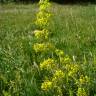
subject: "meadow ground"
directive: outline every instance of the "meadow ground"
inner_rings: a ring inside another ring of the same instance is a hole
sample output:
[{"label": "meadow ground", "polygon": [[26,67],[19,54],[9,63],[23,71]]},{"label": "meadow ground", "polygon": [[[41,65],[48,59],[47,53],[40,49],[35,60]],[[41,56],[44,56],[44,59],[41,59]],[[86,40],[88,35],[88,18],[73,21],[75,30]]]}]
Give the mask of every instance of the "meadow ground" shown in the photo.
[{"label": "meadow ground", "polygon": [[[28,67],[29,68],[26,72],[23,78],[26,78],[24,77],[34,80],[30,77],[28,77],[28,74],[32,72],[34,70],[29,70],[32,62],[32,54],[31,50],[33,41],[34,43],[33,32],[35,28],[36,30],[36,27],[34,23],[36,15],[36,14],[38,11],[38,6],[37,4],[33,4],[25,5],[21,4],[17,5],[13,4],[10,4],[6,5],[0,5],[0,71],[1,73],[10,74],[4,76],[12,76],[12,70],[18,69],[23,71],[23,67],[26,68]],[[96,5],[92,5],[88,4],[89,5],[62,5],[52,3],[52,8],[51,10],[53,14],[52,21],[50,24],[49,28],[50,32],[52,32],[50,39],[57,47],[64,50],[64,52],[70,56],[75,56],[76,60],[82,62],[85,57],[89,60],[96,55]],[[26,85],[28,88],[29,95],[27,96],[32,96],[29,94],[33,94],[31,90],[29,93],[30,84],[29,81],[26,81]],[[33,88],[32,90],[38,91]],[[33,72],[32,74],[29,75],[33,75]],[[13,76],[14,78],[14,73]]]},{"label": "meadow ground", "polygon": [[[49,28],[50,30],[53,34],[50,39],[51,40],[55,43],[57,47],[62,48],[67,54],[79,56],[84,55],[84,54],[88,56],[89,55],[94,55],[92,54],[96,53],[96,5],[63,5],[53,4],[51,10],[54,15],[52,19],[52,23],[51,23]],[[14,53],[17,48],[16,46],[21,47],[19,46],[20,40],[18,39],[21,39],[23,37],[29,38],[30,36],[32,39],[32,32],[35,28],[35,24],[34,23],[37,10],[38,12],[38,8],[37,4],[29,5],[13,5],[8,4],[10,5],[0,5],[0,47],[6,50],[7,52],[7,48],[8,46],[12,49],[14,46],[15,48]],[[18,44],[17,43],[18,41]]]}]

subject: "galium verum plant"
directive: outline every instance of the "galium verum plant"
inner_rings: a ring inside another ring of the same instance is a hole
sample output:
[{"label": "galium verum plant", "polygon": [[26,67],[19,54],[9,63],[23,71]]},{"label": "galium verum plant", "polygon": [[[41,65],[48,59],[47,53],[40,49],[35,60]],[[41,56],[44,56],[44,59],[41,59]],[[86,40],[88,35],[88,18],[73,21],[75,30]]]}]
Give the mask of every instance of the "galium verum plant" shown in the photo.
[{"label": "galium verum plant", "polygon": [[[38,64],[40,71],[40,73],[44,73],[42,74],[41,83],[41,88],[40,90],[45,94],[47,93],[47,96],[48,96],[48,94],[51,94],[55,96],[76,96],[74,95],[81,96],[88,96],[88,91],[90,91],[86,88],[89,87],[90,80],[89,80],[88,76],[82,77],[86,74],[82,73],[82,68],[80,64],[73,61],[69,56],[64,54],[63,50],[57,48],[50,42],[49,41],[50,35],[50,31],[49,33],[48,27],[50,23],[51,16],[52,16],[49,10],[50,9],[50,5],[49,0],[40,0],[39,3],[39,13],[38,11],[37,16],[35,24],[37,25],[38,29],[37,28],[34,32],[34,35],[37,40],[38,41],[34,44],[33,48],[37,56],[37,58],[36,60],[40,59]],[[36,63],[38,63],[37,61]],[[42,58],[39,58],[40,57]]]}]

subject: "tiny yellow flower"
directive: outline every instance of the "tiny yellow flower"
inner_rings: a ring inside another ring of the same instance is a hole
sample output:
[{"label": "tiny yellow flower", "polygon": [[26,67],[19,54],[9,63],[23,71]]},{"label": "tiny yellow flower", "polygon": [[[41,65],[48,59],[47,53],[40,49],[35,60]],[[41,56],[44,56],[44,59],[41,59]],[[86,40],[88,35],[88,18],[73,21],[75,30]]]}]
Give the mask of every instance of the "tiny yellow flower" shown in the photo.
[{"label": "tiny yellow flower", "polygon": [[78,88],[77,95],[78,96],[88,96],[88,95],[84,88]]},{"label": "tiny yellow flower", "polygon": [[58,80],[61,81],[64,77],[65,75],[63,71],[61,70],[56,70],[56,72],[54,74],[52,81],[54,82],[58,82]]},{"label": "tiny yellow flower", "polygon": [[43,39],[41,40],[48,39],[49,32],[47,32],[49,31],[44,29],[42,30],[35,30],[34,33],[36,38],[39,39]]},{"label": "tiny yellow flower", "polygon": [[40,18],[37,18],[36,23],[35,21],[36,25],[37,25],[41,27],[44,27],[49,25],[48,19],[47,19],[44,17]]},{"label": "tiny yellow flower", "polygon": [[44,5],[43,9],[45,9],[49,7],[50,7],[50,5],[49,0],[40,0],[39,5],[40,3],[40,6]]},{"label": "tiny yellow flower", "polygon": [[45,69],[48,70],[52,70],[55,66],[55,61],[53,59],[49,58],[46,60],[44,60],[41,64],[40,62],[40,66],[41,70]]},{"label": "tiny yellow flower", "polygon": [[89,80],[88,76],[85,76],[81,75],[79,80],[79,84],[83,85],[84,84],[88,84],[90,82],[90,78]]},{"label": "tiny yellow flower", "polygon": [[62,51],[62,53],[60,51],[60,55],[61,54],[63,55],[60,57],[60,62],[65,65],[67,64],[71,64],[72,62],[71,58],[69,56],[65,56],[64,58],[63,54],[64,55]]},{"label": "tiny yellow flower", "polygon": [[64,59],[64,62],[68,64],[69,63],[71,63],[71,58],[68,56],[67,55]]},{"label": "tiny yellow flower", "polygon": [[45,91],[47,91],[51,89],[52,87],[52,82],[48,80],[49,81],[44,81],[41,86],[41,89]]},{"label": "tiny yellow flower", "polygon": [[65,67],[68,72],[68,76],[73,77],[79,75],[77,74],[80,70],[80,66],[77,64],[67,64]]},{"label": "tiny yellow flower", "polygon": [[46,44],[42,43],[41,44],[37,43],[33,46],[33,47],[36,53],[37,52],[42,52],[46,51]]},{"label": "tiny yellow flower", "polygon": [[54,50],[54,46],[50,43],[38,43],[34,44],[33,48],[35,51],[36,52],[46,52],[53,51]]}]

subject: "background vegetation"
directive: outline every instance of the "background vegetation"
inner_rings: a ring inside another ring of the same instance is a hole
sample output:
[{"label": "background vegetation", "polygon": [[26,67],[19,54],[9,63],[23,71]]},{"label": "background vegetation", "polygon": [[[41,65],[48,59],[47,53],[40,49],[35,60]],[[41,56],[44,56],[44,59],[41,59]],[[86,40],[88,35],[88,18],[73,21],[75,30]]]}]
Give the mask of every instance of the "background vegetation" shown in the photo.
[{"label": "background vegetation", "polygon": [[[96,0],[51,0],[49,1],[60,3],[62,4],[67,3],[96,3]],[[18,3],[22,2],[25,3],[29,3],[38,2],[40,0],[0,0],[0,3],[12,3],[13,2]]]}]

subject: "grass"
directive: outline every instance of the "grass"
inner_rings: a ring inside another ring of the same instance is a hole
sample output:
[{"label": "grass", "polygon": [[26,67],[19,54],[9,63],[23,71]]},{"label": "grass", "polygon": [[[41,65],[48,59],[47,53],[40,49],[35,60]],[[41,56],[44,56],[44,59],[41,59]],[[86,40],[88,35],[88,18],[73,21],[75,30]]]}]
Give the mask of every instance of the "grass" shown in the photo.
[{"label": "grass", "polygon": [[[84,54],[88,52],[89,53],[93,53],[96,51],[95,47],[96,47],[96,27],[96,22],[95,18],[96,14],[96,6],[94,5],[86,5],[88,6],[80,5],[59,5],[53,4],[52,9],[53,14],[54,12],[53,22],[55,23],[50,24],[50,29],[53,33],[54,34],[52,37],[53,42],[56,43],[57,46],[60,47],[65,50],[66,53],[71,55],[80,55],[81,53]],[[2,43],[5,45],[7,44],[3,42],[7,41],[3,38],[8,38],[7,40],[11,40],[10,41],[14,40],[12,37],[17,39],[20,37],[25,36],[25,37],[29,35],[30,37],[33,29],[34,31],[35,24],[34,26],[35,14],[38,9],[37,5],[33,4],[35,5],[2,5],[0,11],[1,9],[0,16],[0,43]],[[11,39],[10,37],[11,36]],[[7,43],[8,45],[8,42]]]},{"label": "grass", "polygon": [[[35,19],[36,13],[38,10],[38,4],[28,5],[19,4],[21,5],[8,4],[10,5],[0,5],[0,74],[4,74],[5,79],[3,77],[3,81],[7,79],[8,77],[7,82],[8,80],[10,86],[17,88],[15,91],[13,89],[15,95],[13,96],[19,96],[15,94],[17,94],[19,90],[18,89],[22,90],[21,96],[41,96],[41,94],[38,89],[36,84],[36,80],[33,79],[35,75],[38,71],[33,69],[32,68],[31,70],[33,57],[32,56],[32,44],[35,42],[32,33],[36,27],[34,23]],[[78,61],[82,62],[84,58],[84,55],[90,62],[90,58],[92,58],[95,54],[96,56],[96,5],[65,5],[53,4],[51,9],[54,16],[52,17],[52,21],[50,24],[49,29],[52,33],[50,39],[57,47],[58,48],[63,49],[65,53],[71,56],[75,56],[75,57]],[[25,83],[25,87],[20,89],[19,83],[16,87],[14,84],[13,86],[11,81],[17,82],[13,80],[20,77],[18,77],[20,74],[22,74],[20,78],[22,78],[22,83]],[[0,83],[0,89],[2,90],[7,88],[1,84],[3,83]],[[16,75],[17,73],[17,77],[15,77],[14,78],[14,73]],[[25,89],[23,88],[27,88],[25,92],[22,91]],[[0,90],[0,94],[2,94],[1,92]],[[4,82],[6,86],[6,84],[4,81],[3,84]],[[0,78],[1,79],[2,75]]]},{"label": "grass", "polygon": [[52,29],[54,29],[53,32],[55,34],[53,38],[53,41],[58,44],[56,44],[57,46],[63,48],[65,51],[66,52],[73,55],[79,56],[81,54],[91,53],[95,53],[96,52],[95,45],[96,47],[95,41],[96,43],[96,26],[95,28],[96,24],[95,18],[96,14],[95,5],[84,6],[78,5],[80,6],[76,5],[72,5],[74,6],[68,5],[65,6],[61,5],[63,6],[58,6],[58,7],[57,9],[55,5],[55,8],[54,8],[56,12],[55,15],[54,25],[53,25]]}]

